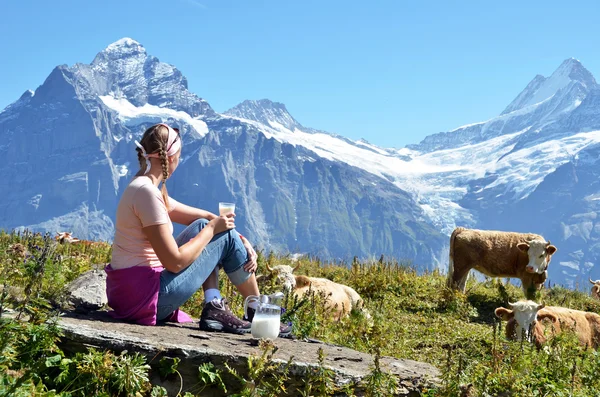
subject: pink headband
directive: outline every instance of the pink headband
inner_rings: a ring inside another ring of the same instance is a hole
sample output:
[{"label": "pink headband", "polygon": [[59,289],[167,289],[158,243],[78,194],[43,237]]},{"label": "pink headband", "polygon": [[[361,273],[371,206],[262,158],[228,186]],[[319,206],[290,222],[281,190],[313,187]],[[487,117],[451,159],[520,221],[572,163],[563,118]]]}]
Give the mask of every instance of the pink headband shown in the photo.
[{"label": "pink headband", "polygon": [[[180,150],[181,146],[181,141],[179,131],[178,129],[174,129],[166,124],[162,123],[157,124],[163,126],[168,129],[167,149],[167,156],[170,157],[176,154]],[[141,149],[142,154],[146,161],[146,168],[145,175],[150,171],[151,165],[149,158],[160,158],[159,154],[155,153],[147,154],[144,148],[138,141],[134,141],[137,147]]]}]

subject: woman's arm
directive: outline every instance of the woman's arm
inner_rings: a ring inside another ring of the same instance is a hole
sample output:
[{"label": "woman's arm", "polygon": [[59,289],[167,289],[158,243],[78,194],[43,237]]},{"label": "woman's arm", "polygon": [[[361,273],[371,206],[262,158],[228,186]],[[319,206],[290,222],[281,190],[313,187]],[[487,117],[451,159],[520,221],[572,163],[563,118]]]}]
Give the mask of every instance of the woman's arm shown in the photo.
[{"label": "woman's arm", "polygon": [[[173,210],[169,212],[169,216],[172,222],[188,225],[201,217],[210,221],[218,217],[218,216],[208,211],[193,207],[177,202],[177,204]],[[257,255],[250,242],[245,237],[240,234],[240,237],[248,253],[248,262],[244,265],[244,269],[249,272],[254,272],[257,268]]]},{"label": "woman's arm", "polygon": [[153,225],[142,228],[143,232],[148,239],[157,256],[164,268],[173,273],[177,273],[188,267],[200,254],[216,233],[217,234],[235,227],[233,213],[226,216],[220,216],[213,219],[194,237],[185,244],[179,247],[170,231],[168,224]]},{"label": "woman's arm", "polygon": [[189,225],[196,220],[202,218],[206,219],[210,221],[218,217],[217,215],[205,210],[189,206],[178,202],[173,210],[169,212],[169,216],[172,222],[173,222],[185,225]]}]

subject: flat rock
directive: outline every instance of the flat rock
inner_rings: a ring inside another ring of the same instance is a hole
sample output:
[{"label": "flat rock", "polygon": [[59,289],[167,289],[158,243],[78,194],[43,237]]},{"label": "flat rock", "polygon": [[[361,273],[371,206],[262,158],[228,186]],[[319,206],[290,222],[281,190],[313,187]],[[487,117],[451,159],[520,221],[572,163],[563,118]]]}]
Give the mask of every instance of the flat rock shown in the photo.
[{"label": "flat rock", "polygon": [[[64,332],[61,348],[73,352],[82,351],[89,347],[95,347],[101,350],[108,349],[118,352],[126,350],[130,353],[138,352],[146,356],[151,365],[156,365],[162,357],[179,357],[181,361],[178,369],[182,376],[182,381],[165,381],[154,374],[151,382],[160,384],[169,390],[169,395],[175,395],[181,386],[184,392],[194,386],[198,387],[198,365],[210,362],[223,371],[222,375],[231,393],[239,382],[228,374],[225,362],[243,376],[247,374],[247,360],[249,356],[260,356],[262,352],[251,335],[237,335],[221,333],[207,333],[199,330],[197,322],[181,324],[168,323],[152,327],[125,323],[114,320],[105,312],[94,312],[87,315],[68,313],[62,316],[59,323]],[[325,358],[324,365],[333,371],[335,385],[357,384],[372,371],[373,356],[350,349],[313,340],[311,342],[278,338],[274,344],[278,349],[272,358],[283,365],[292,358],[289,375],[288,390],[303,385],[307,370],[318,366],[318,349],[323,348]],[[424,388],[429,388],[439,384],[439,372],[435,367],[421,362],[383,357],[381,361],[382,370],[398,377],[400,387],[397,396],[418,396]],[[222,395],[217,389],[211,389],[211,395]],[[365,392],[359,388],[354,392],[360,396]]]}]

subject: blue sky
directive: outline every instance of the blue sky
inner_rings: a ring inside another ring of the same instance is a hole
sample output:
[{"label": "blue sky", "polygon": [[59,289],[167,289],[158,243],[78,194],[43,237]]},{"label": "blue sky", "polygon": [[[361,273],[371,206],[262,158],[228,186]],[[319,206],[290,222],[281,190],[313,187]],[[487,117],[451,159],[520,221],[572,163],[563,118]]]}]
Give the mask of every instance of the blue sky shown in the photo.
[{"label": "blue sky", "polygon": [[291,114],[304,125],[340,134],[353,139],[364,138],[379,146],[396,147],[418,142],[427,135],[490,118],[500,113],[536,74],[550,75],[565,58],[576,57],[595,75],[600,76],[600,35],[597,31],[598,2],[580,1],[575,5],[562,1],[511,1],[497,2],[465,1],[312,1],[172,0],[168,1],[76,0],[0,0],[2,20],[0,47],[0,109],[17,99],[26,89],[36,89],[56,65],[92,61],[96,53],[121,37],[131,37],[144,45],[149,53],[178,67],[187,77],[191,91],[206,99],[216,111],[222,112],[244,100],[266,98],[285,103]]}]

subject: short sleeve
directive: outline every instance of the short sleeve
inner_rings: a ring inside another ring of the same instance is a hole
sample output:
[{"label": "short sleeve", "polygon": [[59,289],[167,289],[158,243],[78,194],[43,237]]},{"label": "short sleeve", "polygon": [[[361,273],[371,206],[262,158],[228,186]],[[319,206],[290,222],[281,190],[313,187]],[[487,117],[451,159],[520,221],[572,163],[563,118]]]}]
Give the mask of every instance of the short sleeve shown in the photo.
[{"label": "short sleeve", "polygon": [[160,191],[152,185],[143,185],[135,194],[133,204],[133,211],[140,220],[143,228],[144,227],[169,223],[170,219]]},{"label": "short sleeve", "polygon": [[168,197],[169,207],[168,211],[169,213],[172,212],[179,204],[179,202],[171,197],[171,196]]}]

